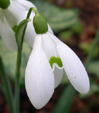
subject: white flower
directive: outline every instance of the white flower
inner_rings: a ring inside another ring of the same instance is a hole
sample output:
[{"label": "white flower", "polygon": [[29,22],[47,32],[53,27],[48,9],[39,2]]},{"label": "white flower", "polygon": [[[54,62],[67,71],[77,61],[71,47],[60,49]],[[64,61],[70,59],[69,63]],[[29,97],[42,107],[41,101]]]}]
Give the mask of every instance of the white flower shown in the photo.
[{"label": "white flower", "polygon": [[78,57],[67,45],[60,41],[57,37],[52,34],[48,32],[44,34],[38,34],[35,38],[33,49],[29,58],[28,63],[26,68],[25,77],[25,84],[27,93],[30,100],[34,107],[38,109],[42,108],[43,106],[47,104],[48,100],[49,101],[53,94],[54,90],[59,84],[62,78],[63,74],[63,69],[64,69],[67,75],[69,80],[76,90],[83,94],[88,92],[89,90],[90,85],[89,84],[89,79],[86,71],[82,63]]},{"label": "white flower", "polygon": [[[10,0],[10,4],[7,9],[4,9],[0,8],[0,35],[5,44],[9,49],[13,51],[17,51],[17,46],[15,37],[15,33],[14,31],[16,27],[22,20],[26,18],[29,8],[33,7],[37,8],[30,2],[25,0]],[[26,33],[25,32],[25,37],[24,37],[28,44],[32,47],[34,39],[36,35],[33,25],[32,21],[30,21],[27,26]],[[35,14],[36,13],[32,12],[30,17],[31,19],[32,20]],[[50,27],[49,26],[49,30],[52,34],[52,31]]]}]

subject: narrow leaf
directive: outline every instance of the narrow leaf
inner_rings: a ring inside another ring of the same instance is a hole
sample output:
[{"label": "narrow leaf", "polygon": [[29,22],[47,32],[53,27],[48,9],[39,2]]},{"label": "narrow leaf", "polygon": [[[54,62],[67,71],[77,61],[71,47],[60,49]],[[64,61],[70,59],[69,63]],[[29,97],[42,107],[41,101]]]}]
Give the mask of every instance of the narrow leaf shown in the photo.
[{"label": "narrow leaf", "polygon": [[0,57],[0,70],[1,78],[3,82],[4,87],[4,91],[3,89],[5,95],[8,102],[9,108],[11,113],[13,113],[13,96],[10,82],[8,77],[5,71],[5,69],[1,56]]},{"label": "narrow leaf", "polygon": [[[0,54],[2,58],[5,65],[5,69],[7,73],[7,75],[8,73],[10,77],[13,82],[15,82],[15,71],[16,63],[17,53],[15,52],[10,51],[5,45],[1,39],[0,40]],[[23,88],[24,85],[24,80],[25,70],[29,56],[31,52],[31,49],[26,42],[23,43],[22,58],[22,62],[21,71],[20,84]]]},{"label": "narrow leaf", "polygon": [[53,113],[69,113],[73,100],[76,94],[76,90],[69,84],[68,86],[62,94],[54,109],[52,112]]}]

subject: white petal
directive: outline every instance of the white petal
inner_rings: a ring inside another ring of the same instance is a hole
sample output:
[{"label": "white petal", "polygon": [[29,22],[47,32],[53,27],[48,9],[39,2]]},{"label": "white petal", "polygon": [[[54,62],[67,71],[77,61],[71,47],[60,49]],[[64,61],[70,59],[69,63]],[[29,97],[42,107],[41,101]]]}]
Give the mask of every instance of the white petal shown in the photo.
[{"label": "white petal", "polygon": [[50,26],[49,25],[48,23],[48,32],[52,34],[54,34]]},{"label": "white petal", "polygon": [[[31,20],[28,24],[26,29],[25,36],[26,37],[24,37],[27,43],[32,47],[33,47],[34,39],[36,35],[36,33],[33,26],[33,20],[32,20],[34,16],[34,13],[31,13],[31,17],[30,15]],[[49,25],[48,26],[48,31],[53,34],[53,32]]]},{"label": "white petal", "polygon": [[[14,26],[19,24],[22,20],[26,18],[28,11],[25,9],[28,8],[29,9],[31,7],[35,7],[36,8],[31,2],[24,0],[17,0],[19,1],[13,0],[14,1],[11,0],[11,3],[9,7],[7,8],[9,9],[4,10],[4,15],[8,24],[9,24],[11,28],[14,27]],[[24,37],[27,43],[32,47],[33,47],[34,37],[35,39],[36,33],[33,26],[33,21],[32,23],[33,19],[33,18],[35,14],[32,10],[32,12],[30,16],[31,22],[28,23],[25,34],[25,37]],[[54,33],[53,32],[49,25],[48,26],[48,30],[50,33]]]},{"label": "white petal", "polygon": [[29,8],[33,7],[37,9],[35,5],[33,3],[26,0],[18,0],[19,3],[24,6],[26,10],[29,10]]},{"label": "white petal", "polygon": [[0,28],[1,32],[1,37],[5,44],[9,49],[13,51],[17,51],[17,46],[15,38],[14,33],[10,27],[8,25],[4,19],[1,21],[1,27],[0,25],[1,30]]},{"label": "white petal", "polygon": [[43,47],[43,48],[47,56],[47,57],[49,61],[52,56],[58,57],[57,49],[55,43],[54,42],[47,33],[44,34],[42,34],[42,38],[43,42],[42,40],[43,45],[42,43]]},{"label": "white petal", "polygon": [[55,67],[54,71],[55,83],[55,88],[59,85],[62,79],[63,75],[63,69],[61,69],[57,67]]},{"label": "white petal", "polygon": [[32,22],[33,16],[34,18],[34,13],[31,13],[30,19],[32,20],[30,22],[28,22],[26,30],[25,35],[24,37],[27,43],[32,47],[33,47],[34,39],[35,39],[36,33],[33,26],[33,20]]},{"label": "white petal", "polygon": [[[59,59],[59,56],[57,52],[56,44],[55,43],[52,39],[48,33],[46,33],[42,35],[43,44],[43,48],[46,54],[49,61],[51,61],[49,60],[53,57],[57,58],[58,57]],[[58,62],[53,62],[52,69],[54,73],[55,81],[55,88],[58,86],[61,81],[63,72],[62,67],[59,67],[57,63]]]},{"label": "white petal", "polygon": [[35,40],[33,50],[30,56],[26,69],[25,76],[25,80],[26,90],[29,98],[31,102],[34,106],[35,108],[39,109],[43,107],[45,105],[46,105],[50,98],[51,98],[54,91],[54,76],[48,61],[44,51],[42,49],[42,44],[41,37],[42,39],[41,35],[37,35]]},{"label": "white petal", "polygon": [[19,22],[26,18],[26,13],[25,8],[16,1],[12,1],[9,7],[5,10],[4,11],[4,15],[7,21],[11,27],[12,27],[19,24]]},{"label": "white petal", "polygon": [[57,50],[62,61],[63,65],[63,66],[68,77],[71,83],[74,87],[75,89],[81,93],[87,93],[89,90],[90,85],[89,83],[89,79],[86,71],[82,63],[76,54],[65,44],[61,42],[58,38],[53,35],[49,33],[48,33],[52,39],[56,42],[57,48]]},{"label": "white petal", "polygon": [[86,71],[82,63],[75,53],[66,45],[65,44],[60,42],[61,43],[58,43],[57,49],[63,64],[63,66],[68,77],[71,83],[74,87],[75,89],[81,93],[87,93],[89,90],[90,85],[89,84],[89,79]]}]

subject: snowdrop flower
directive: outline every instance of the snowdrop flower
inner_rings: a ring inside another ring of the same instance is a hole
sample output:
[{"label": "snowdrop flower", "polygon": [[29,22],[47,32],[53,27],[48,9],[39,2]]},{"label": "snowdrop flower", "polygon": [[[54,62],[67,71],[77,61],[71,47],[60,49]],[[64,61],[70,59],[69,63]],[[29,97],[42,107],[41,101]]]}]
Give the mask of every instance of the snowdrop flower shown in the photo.
[{"label": "snowdrop flower", "polygon": [[[89,79],[86,71],[82,63],[78,57],[67,45],[60,41],[57,37],[52,34],[48,32],[47,24],[45,20],[41,15],[37,13],[34,18],[33,22],[35,30],[37,34],[34,42],[33,49],[29,58],[26,69],[25,76],[25,83],[27,94],[31,102],[35,108],[39,109],[46,105],[52,96],[55,88],[58,86],[61,81],[63,74],[63,69],[64,69],[71,83],[78,92],[83,93],[83,94],[88,92],[89,90],[90,85],[89,84]],[[41,29],[44,28],[43,30]]]},{"label": "snowdrop flower", "polygon": [[[15,36],[15,30],[17,26],[22,20],[26,18],[29,8],[34,7],[36,8],[35,5],[30,2],[26,0],[10,0],[10,3],[9,0],[0,0],[0,35],[5,44],[9,49],[13,51],[17,51],[17,46]],[[32,24],[32,21],[28,23],[27,28],[25,33],[25,37],[24,37],[28,44],[32,47],[34,39],[34,38],[36,35],[35,31]],[[35,14],[36,13],[32,12],[30,18],[33,19],[33,18]],[[49,32],[52,32],[51,28],[49,26]]]}]

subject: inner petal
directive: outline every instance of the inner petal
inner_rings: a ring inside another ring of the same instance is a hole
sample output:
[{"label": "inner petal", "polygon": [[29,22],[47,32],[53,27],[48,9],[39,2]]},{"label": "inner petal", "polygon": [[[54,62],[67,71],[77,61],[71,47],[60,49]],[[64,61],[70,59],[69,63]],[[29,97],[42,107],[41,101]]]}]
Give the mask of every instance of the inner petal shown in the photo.
[{"label": "inner petal", "polygon": [[54,37],[52,37],[47,33],[45,34],[43,34],[42,37],[42,43],[43,49],[45,52],[51,67],[54,74],[55,82],[55,88],[58,86],[62,79],[63,75],[63,65],[61,60],[57,51],[56,45],[54,40],[52,38]]},{"label": "inner petal", "polygon": [[43,49],[45,52],[47,56],[47,57],[49,61],[52,56],[57,57],[59,57],[57,50],[56,45],[54,42],[47,33],[46,33],[42,35],[42,41]]},{"label": "inner petal", "polygon": [[61,69],[57,67],[55,67],[53,73],[54,73],[55,83],[55,88],[59,85],[62,79],[63,75],[63,69]]},{"label": "inner petal", "polygon": [[[4,16],[7,22],[10,26],[11,28],[16,25],[18,25],[20,21],[22,21],[25,17],[26,19],[26,16],[24,12],[26,11],[25,10],[25,8],[16,1],[11,1],[11,3],[9,7],[5,10],[3,10],[4,14]],[[23,17],[23,13],[24,13],[24,15]]]},{"label": "inner petal", "polygon": [[42,41],[43,39],[42,44],[43,42],[42,46],[43,44],[43,49],[45,52],[47,56],[49,62],[52,69],[53,69],[53,71],[55,66],[61,68],[63,67],[62,62],[58,54],[55,42],[54,42],[50,36],[46,33],[47,34],[43,34],[42,37]]}]

